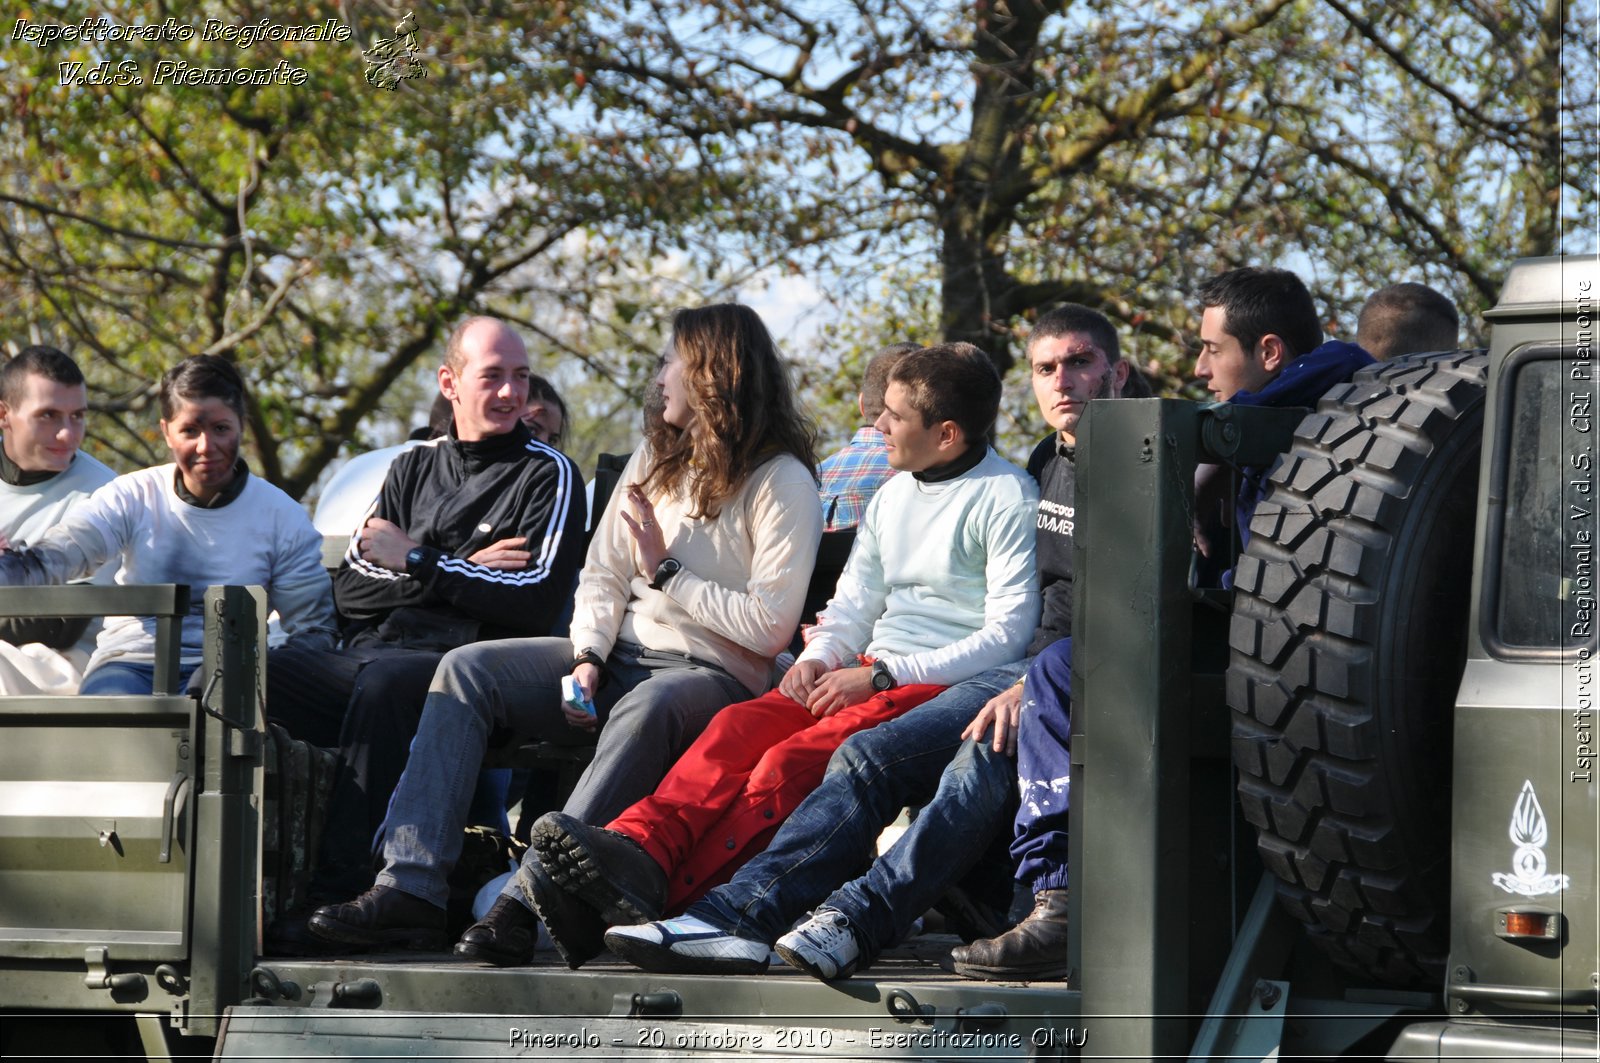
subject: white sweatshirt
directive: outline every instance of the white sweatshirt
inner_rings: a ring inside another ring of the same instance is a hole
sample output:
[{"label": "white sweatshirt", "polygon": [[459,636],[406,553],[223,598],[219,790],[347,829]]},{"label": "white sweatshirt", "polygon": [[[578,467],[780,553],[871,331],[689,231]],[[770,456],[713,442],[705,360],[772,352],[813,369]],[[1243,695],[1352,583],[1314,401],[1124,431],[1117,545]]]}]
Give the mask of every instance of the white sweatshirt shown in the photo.
[{"label": "white sweatshirt", "polygon": [[0,533],[9,539],[13,548],[31,545],[49,528],[58,523],[75,504],[91,495],[95,490],[114,479],[116,475],[111,469],[80,450],[67,469],[45,481],[27,486],[16,486],[0,481]]},{"label": "white sweatshirt", "polygon": [[1024,472],[990,450],[975,467],[949,480],[926,484],[912,475],[898,475],[881,487],[871,502],[833,599],[807,634],[807,644],[800,660],[818,660],[831,669],[854,664],[857,653],[882,660],[898,683],[953,685],[993,667],[1020,659],[1039,620],[1040,602],[1035,556],[1038,493],[1036,483]]},{"label": "white sweatshirt", "polygon": [[[187,664],[203,657],[203,589],[217,585],[260,585],[267,590],[269,608],[276,609],[289,636],[331,646],[336,631],[330,583],[321,561],[321,540],[301,506],[276,487],[252,475],[238,497],[221,508],[204,508],[184,502],[175,491],[176,466],[167,464],[124,475],[103,486],[25,550],[0,553],[0,585],[40,585],[61,583],[84,577],[118,554],[123,562],[115,581],[122,585],[177,583],[192,587],[191,614],[183,624],[182,657]],[[107,659],[123,657],[144,662],[153,659],[155,622],[152,617],[107,617],[89,671]]]}]

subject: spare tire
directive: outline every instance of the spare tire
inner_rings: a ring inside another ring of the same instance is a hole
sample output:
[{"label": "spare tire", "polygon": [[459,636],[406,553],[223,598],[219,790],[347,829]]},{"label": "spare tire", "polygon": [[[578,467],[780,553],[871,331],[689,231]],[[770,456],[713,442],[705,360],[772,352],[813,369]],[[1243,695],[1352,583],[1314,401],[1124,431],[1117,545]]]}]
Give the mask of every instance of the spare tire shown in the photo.
[{"label": "spare tire", "polygon": [[1234,721],[1232,746],[1244,816],[1257,828],[1260,857],[1279,880],[1280,900],[1340,966],[1391,985],[1441,984],[1447,947],[1452,711],[1465,656],[1486,357],[1477,351],[1417,356],[1376,365],[1326,395],[1300,426],[1252,520],[1250,542],[1237,567],[1227,690]]}]

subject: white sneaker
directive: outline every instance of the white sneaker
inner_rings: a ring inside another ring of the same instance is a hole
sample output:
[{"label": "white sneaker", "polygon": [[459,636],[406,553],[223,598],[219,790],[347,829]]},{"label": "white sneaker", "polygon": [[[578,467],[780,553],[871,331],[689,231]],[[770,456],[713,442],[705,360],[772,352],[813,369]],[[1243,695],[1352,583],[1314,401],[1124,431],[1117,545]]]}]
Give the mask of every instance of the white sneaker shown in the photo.
[{"label": "white sneaker", "polygon": [[835,909],[819,908],[804,922],[778,940],[775,949],[788,964],[824,981],[848,978],[856,971],[861,955],[861,950],[847,917]]},{"label": "white sneaker", "polygon": [[769,965],[770,949],[766,944],[736,937],[691,915],[642,924],[613,927],[605,933],[605,945],[618,956],[644,970],[661,973],[751,974],[765,972]]}]

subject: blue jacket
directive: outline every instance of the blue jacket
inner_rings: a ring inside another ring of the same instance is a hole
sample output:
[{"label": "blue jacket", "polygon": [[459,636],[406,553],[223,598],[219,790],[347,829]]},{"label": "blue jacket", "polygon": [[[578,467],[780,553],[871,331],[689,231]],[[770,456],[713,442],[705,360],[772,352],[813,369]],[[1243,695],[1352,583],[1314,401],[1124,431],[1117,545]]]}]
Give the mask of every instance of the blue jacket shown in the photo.
[{"label": "blue jacket", "polygon": [[[1341,341],[1329,341],[1291,363],[1258,392],[1240,391],[1228,401],[1239,406],[1303,407],[1314,408],[1327,391],[1350,380],[1357,371],[1376,361],[1358,345]],[[1264,495],[1270,466],[1243,466],[1238,469],[1240,480],[1234,500],[1233,526],[1238,528],[1241,548],[1249,541],[1251,517]],[[1214,509],[1210,518],[1203,516],[1207,505],[1202,501],[1198,535],[1205,546],[1200,572],[1203,584],[1215,585],[1218,567],[1231,556],[1226,518]],[[1197,497],[1222,487],[1226,467],[1204,467],[1197,479]],[[1219,574],[1222,587],[1232,587],[1232,567]],[[1211,495],[1220,504],[1224,499]]]},{"label": "blue jacket", "polygon": [[1374,358],[1356,344],[1342,341],[1328,341],[1289,364],[1258,393],[1240,390],[1229,401],[1236,405],[1277,407],[1296,406],[1315,407],[1320,397],[1337,384],[1348,382],[1357,371],[1375,362]]},{"label": "blue jacket", "polygon": [[[1259,392],[1239,391],[1228,401],[1240,406],[1292,407],[1297,406],[1315,408],[1323,395],[1337,385],[1348,382],[1358,370],[1376,362],[1372,356],[1356,344],[1342,341],[1329,341],[1289,364]],[[1236,502],[1236,517],[1241,546],[1248,544],[1251,519],[1266,490],[1268,467],[1245,466],[1240,468],[1241,480]]]}]

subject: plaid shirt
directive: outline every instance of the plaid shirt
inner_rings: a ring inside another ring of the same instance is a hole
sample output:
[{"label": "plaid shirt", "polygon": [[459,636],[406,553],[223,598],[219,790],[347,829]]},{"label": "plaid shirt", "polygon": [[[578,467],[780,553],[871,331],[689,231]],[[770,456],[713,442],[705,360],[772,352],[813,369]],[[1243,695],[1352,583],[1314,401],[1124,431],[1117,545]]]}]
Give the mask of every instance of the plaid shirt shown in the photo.
[{"label": "plaid shirt", "polygon": [[896,471],[888,463],[883,435],[873,427],[862,427],[857,430],[850,443],[821,463],[818,470],[825,531],[852,530],[859,524],[873,495]]}]

